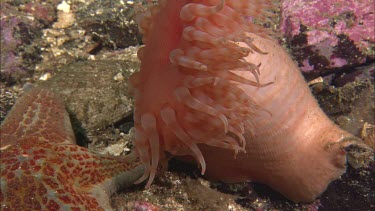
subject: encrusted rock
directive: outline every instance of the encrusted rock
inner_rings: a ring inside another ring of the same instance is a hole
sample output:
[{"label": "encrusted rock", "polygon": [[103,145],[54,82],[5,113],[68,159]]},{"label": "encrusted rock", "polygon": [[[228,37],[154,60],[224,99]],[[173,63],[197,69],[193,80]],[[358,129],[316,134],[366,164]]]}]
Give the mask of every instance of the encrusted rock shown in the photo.
[{"label": "encrusted rock", "polygon": [[374,25],[374,0],[365,0],[361,1],[355,0],[314,0],[310,1],[300,0],[283,0],[281,6],[282,21],[281,22],[281,30],[288,42],[297,61],[303,72],[312,73],[326,72],[327,70],[345,66],[351,66],[365,63],[369,59],[373,59],[375,46]]}]

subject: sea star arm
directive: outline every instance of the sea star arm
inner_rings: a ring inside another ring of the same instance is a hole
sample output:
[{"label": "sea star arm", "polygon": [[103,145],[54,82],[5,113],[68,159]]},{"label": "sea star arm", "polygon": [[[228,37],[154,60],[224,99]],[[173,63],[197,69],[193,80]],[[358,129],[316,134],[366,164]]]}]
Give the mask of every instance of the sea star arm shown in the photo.
[{"label": "sea star arm", "polygon": [[4,121],[1,127],[2,146],[6,146],[8,144],[13,144],[17,141],[20,141],[19,137],[36,137],[39,139],[47,140],[59,144],[75,144],[75,139],[74,135],[68,114],[65,109],[62,99],[47,89],[37,88],[33,88],[28,91],[26,95],[19,99],[18,101],[11,110]]},{"label": "sea star arm", "polygon": [[9,113],[0,128],[1,135],[0,154],[1,166],[0,183],[1,187],[0,196],[1,210],[111,210],[109,196],[120,187],[132,185],[143,173],[143,169],[138,159],[100,155],[91,152],[87,149],[76,145],[72,128],[62,100],[48,89],[34,88],[21,97]]}]

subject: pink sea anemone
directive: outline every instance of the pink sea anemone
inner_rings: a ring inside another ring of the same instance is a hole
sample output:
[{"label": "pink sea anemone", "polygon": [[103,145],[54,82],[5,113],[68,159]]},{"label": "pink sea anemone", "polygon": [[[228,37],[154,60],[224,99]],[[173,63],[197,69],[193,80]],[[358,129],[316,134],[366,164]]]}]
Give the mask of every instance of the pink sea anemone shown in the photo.
[{"label": "pink sea anemone", "polygon": [[138,56],[142,63],[140,71],[134,74],[130,80],[133,90],[135,101],[134,121],[136,130],[135,147],[146,170],[139,182],[149,178],[145,187],[149,187],[154,178],[160,162],[166,161],[165,152],[175,155],[192,155],[200,165],[202,173],[210,177],[231,182],[250,180],[262,182],[277,190],[290,199],[296,201],[311,201],[324,191],[328,183],[342,174],[345,170],[345,142],[341,140],[350,135],[333,124],[320,109],[295,64],[288,55],[272,38],[268,37],[265,29],[250,22],[248,17],[264,18],[268,15],[266,11],[272,7],[271,1],[251,0],[160,0],[156,6],[149,2],[148,9],[138,16],[137,20],[142,33],[145,46],[139,50]]}]

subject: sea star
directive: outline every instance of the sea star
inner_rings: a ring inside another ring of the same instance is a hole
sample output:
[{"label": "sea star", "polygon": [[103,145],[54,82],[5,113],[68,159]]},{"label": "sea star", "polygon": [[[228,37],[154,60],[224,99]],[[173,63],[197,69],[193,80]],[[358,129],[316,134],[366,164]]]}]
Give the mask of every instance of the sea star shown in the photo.
[{"label": "sea star", "polygon": [[33,88],[17,101],[0,127],[1,137],[1,175],[0,210],[111,210],[109,197],[118,187],[133,184],[144,172],[138,160],[131,158],[124,158],[95,154],[86,149],[75,144],[75,139],[68,115],[61,99],[49,90],[41,88]]}]

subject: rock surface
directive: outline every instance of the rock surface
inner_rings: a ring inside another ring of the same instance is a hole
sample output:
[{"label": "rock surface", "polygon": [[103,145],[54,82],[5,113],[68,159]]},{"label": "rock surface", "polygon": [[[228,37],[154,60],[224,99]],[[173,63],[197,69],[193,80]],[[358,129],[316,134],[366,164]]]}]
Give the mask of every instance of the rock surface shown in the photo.
[{"label": "rock surface", "polygon": [[38,83],[62,95],[68,107],[68,111],[80,122],[81,126],[84,130],[89,131],[106,128],[119,121],[132,113],[132,101],[128,94],[129,90],[126,79],[137,69],[139,64],[136,57],[137,48],[132,47],[125,50],[109,52],[97,55],[94,60],[82,61],[69,64],[62,68],[50,79],[46,81],[39,81]]},{"label": "rock surface", "polygon": [[374,59],[375,43],[374,26],[375,28],[374,0],[368,0],[359,1],[355,0],[313,0],[309,1],[299,0],[283,0],[281,4],[281,23],[280,27],[282,34],[286,37],[287,43],[291,48],[292,52],[303,72],[314,74],[333,71],[340,67],[345,67],[363,64]]}]

